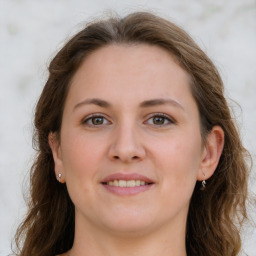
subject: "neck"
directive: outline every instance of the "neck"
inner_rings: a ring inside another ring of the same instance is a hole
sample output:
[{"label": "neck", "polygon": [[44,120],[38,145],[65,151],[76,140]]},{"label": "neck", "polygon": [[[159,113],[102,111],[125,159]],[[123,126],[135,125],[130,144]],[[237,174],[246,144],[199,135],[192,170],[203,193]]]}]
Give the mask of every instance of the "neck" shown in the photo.
[{"label": "neck", "polygon": [[151,231],[148,230],[143,232],[132,232],[128,234],[127,233],[103,231],[100,229],[93,229],[86,225],[82,225],[77,217],[76,221],[74,245],[67,255],[70,256],[92,256],[90,255],[99,256],[133,256],[137,255],[158,256],[186,256],[185,241],[185,237],[186,219],[182,222],[178,221],[173,224],[167,225]]}]

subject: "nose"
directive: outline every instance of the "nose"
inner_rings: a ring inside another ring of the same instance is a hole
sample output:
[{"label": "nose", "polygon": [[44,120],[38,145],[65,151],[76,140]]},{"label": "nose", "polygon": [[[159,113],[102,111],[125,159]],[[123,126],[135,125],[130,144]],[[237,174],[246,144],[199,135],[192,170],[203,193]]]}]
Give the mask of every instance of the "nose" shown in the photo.
[{"label": "nose", "polygon": [[145,158],[146,152],[144,147],[143,144],[142,138],[139,133],[137,128],[127,124],[117,127],[117,129],[113,132],[115,133],[112,138],[111,143],[109,150],[109,158],[112,160],[118,160],[126,163],[130,163],[138,161],[140,161]]}]

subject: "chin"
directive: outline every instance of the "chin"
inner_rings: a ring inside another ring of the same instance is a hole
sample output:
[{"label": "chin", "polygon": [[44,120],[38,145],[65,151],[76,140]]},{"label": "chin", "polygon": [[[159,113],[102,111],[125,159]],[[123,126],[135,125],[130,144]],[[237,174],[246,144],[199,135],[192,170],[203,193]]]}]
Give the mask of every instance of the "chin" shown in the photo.
[{"label": "chin", "polygon": [[118,237],[137,237],[145,235],[149,233],[152,228],[152,224],[138,223],[133,223],[132,225],[127,221],[128,222],[124,223],[108,226],[108,231],[114,235],[118,235]]},{"label": "chin", "polygon": [[153,222],[153,218],[149,218],[151,214],[147,214],[143,213],[139,214],[138,212],[134,213],[127,214],[127,211],[126,213],[112,214],[106,220],[106,216],[104,217],[105,221],[102,219],[105,223],[101,223],[107,228],[113,232],[122,234],[127,235],[131,234],[135,235],[136,233],[141,234],[145,232],[148,232],[150,228],[154,226]]}]

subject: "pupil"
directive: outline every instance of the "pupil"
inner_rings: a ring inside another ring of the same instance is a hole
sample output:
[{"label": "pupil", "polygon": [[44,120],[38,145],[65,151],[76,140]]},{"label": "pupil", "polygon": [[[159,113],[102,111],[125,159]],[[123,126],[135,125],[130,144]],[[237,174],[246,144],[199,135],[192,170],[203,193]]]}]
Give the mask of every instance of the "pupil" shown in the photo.
[{"label": "pupil", "polygon": [[164,118],[162,117],[155,117],[154,119],[154,123],[157,124],[163,124],[164,122]]},{"label": "pupil", "polygon": [[94,117],[92,121],[94,125],[102,124],[103,118],[99,117],[95,117],[95,119]]}]

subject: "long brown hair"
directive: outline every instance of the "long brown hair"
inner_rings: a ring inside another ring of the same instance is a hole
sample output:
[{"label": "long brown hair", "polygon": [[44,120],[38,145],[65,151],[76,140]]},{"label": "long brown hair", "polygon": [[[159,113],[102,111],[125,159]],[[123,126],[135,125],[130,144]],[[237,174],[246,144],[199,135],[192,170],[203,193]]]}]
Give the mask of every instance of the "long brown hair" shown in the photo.
[{"label": "long brown hair", "polygon": [[17,255],[24,256],[44,256],[59,254],[71,249],[74,238],[74,206],[69,196],[65,185],[58,183],[55,177],[53,156],[48,143],[48,136],[50,132],[60,133],[63,110],[71,79],[87,55],[101,47],[111,44],[139,44],[144,43],[161,47],[170,52],[176,59],[181,67],[189,73],[192,81],[191,90],[198,107],[200,115],[202,137],[205,138],[208,132],[216,125],[221,126],[225,134],[225,142],[223,152],[214,175],[207,182],[207,187],[204,191],[200,191],[200,183],[196,184],[191,200],[187,221],[186,240],[187,255],[206,256],[237,256],[241,248],[240,228],[247,215],[246,209],[247,185],[249,169],[246,163],[246,157],[250,155],[244,148],[239,137],[238,131],[231,116],[226,100],[223,95],[223,83],[217,70],[211,61],[190,37],[187,33],[173,23],[149,13],[132,13],[124,18],[117,17],[91,23],[73,37],[55,56],[49,66],[49,76],[36,107],[34,143],[37,150],[37,156],[31,169],[30,182],[30,197],[27,216],[16,232]]}]

